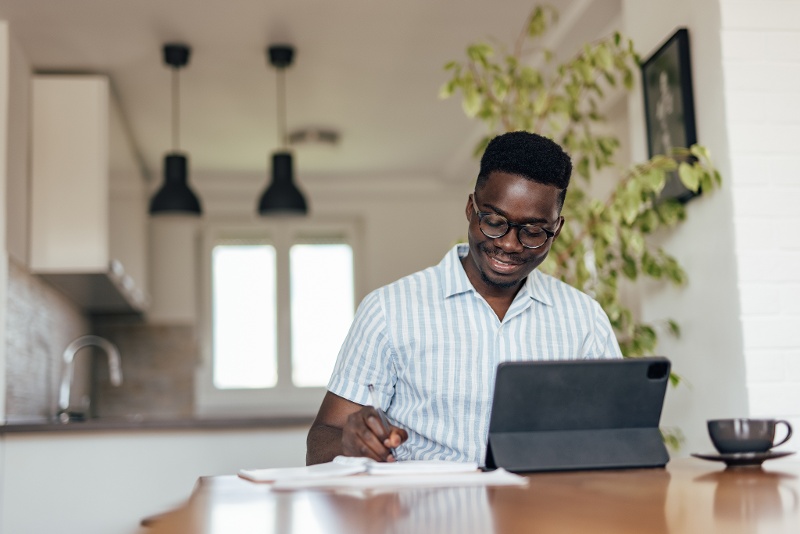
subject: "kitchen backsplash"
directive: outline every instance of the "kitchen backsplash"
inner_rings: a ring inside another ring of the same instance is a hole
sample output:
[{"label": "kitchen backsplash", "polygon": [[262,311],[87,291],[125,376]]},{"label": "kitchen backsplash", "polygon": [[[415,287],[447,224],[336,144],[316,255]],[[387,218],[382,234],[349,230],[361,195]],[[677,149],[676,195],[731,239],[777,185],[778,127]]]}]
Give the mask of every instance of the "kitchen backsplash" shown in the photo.
[{"label": "kitchen backsplash", "polygon": [[[89,322],[79,309],[60,293],[39,278],[28,273],[25,268],[10,260],[8,275],[6,346],[6,417],[8,421],[47,418],[55,414],[63,351],[70,341],[89,332]],[[82,399],[89,394],[90,358],[78,356],[75,360],[75,371],[73,385],[73,398]]]},{"label": "kitchen backsplash", "polygon": [[119,388],[109,384],[107,360],[102,352],[89,346],[76,353],[70,411],[83,411],[95,416],[114,416],[175,417],[192,416],[194,409],[194,374],[199,352],[194,327],[186,325],[155,325],[145,323],[142,319],[108,316],[90,318],[57,290],[12,260],[9,264],[6,351],[6,419],[11,422],[53,417],[56,412],[57,398],[64,349],[75,338],[90,333],[104,337],[118,346],[121,356],[123,383]]},{"label": "kitchen backsplash", "polygon": [[121,356],[123,383],[117,387],[110,385],[107,361],[103,358],[96,358],[92,373],[93,393],[93,416],[140,416],[154,418],[171,418],[192,416],[194,411],[194,376],[199,353],[195,330],[191,325],[152,325],[109,316],[96,319],[94,323],[95,333],[114,343],[119,349]]}]

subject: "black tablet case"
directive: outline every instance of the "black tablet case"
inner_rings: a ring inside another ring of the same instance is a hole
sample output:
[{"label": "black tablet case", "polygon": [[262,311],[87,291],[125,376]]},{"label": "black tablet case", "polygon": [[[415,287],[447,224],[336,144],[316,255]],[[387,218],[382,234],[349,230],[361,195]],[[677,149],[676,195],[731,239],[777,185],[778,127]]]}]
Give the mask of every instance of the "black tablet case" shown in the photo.
[{"label": "black tablet case", "polygon": [[491,414],[486,462],[487,469],[500,467],[513,472],[521,472],[652,467],[663,467],[670,460],[658,426],[669,376],[670,362],[665,357],[589,360],[505,362],[498,366]]}]

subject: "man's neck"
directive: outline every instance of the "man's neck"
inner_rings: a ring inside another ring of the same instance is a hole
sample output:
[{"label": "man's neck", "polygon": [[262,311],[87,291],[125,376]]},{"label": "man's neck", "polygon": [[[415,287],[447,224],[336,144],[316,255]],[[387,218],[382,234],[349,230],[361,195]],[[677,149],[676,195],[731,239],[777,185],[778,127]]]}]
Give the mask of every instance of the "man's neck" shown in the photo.
[{"label": "man's neck", "polygon": [[516,284],[515,286],[505,287],[494,284],[487,280],[485,280],[477,270],[471,269],[467,266],[468,256],[460,258],[460,260],[468,279],[474,288],[487,302],[496,314],[498,318],[501,322],[519,291],[526,282],[526,278]]}]

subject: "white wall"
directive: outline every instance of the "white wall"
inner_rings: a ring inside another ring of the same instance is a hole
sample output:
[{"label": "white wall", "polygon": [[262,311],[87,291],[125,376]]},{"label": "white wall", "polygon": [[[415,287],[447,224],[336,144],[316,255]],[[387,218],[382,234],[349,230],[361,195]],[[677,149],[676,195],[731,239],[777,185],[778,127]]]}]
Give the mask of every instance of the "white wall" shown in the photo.
[{"label": "white wall", "polygon": [[[0,20],[0,425],[5,421],[5,334],[6,312],[7,265],[5,240],[6,226],[5,192],[7,179],[6,174],[6,160],[8,117],[7,109],[9,86],[9,37],[8,26],[5,21]],[[0,473],[5,473],[5,446],[4,439],[0,437]],[[0,486],[0,517],[5,516],[4,495],[4,489]]]},{"label": "white wall", "polygon": [[[465,208],[473,177],[468,176],[460,183],[445,185],[436,177],[412,177],[394,183],[377,178],[374,182],[357,180],[337,180],[330,177],[317,177],[304,181],[302,175],[297,177],[307,194],[312,216],[355,219],[360,227],[362,239],[358,264],[357,302],[371,290],[411,273],[439,262],[449,248],[466,235],[467,222]],[[257,201],[266,184],[265,175],[239,174],[194,174],[189,179],[202,200],[204,209],[202,220],[181,217],[151,218],[150,251],[152,305],[148,313],[149,321],[196,324],[199,296],[204,290],[200,284],[198,263],[201,259],[198,239],[202,234],[204,225],[220,221],[228,223],[258,221],[265,225],[280,225],[280,220],[256,217],[255,213]],[[476,160],[473,171],[477,176],[478,164]],[[302,153],[296,156],[301,167]]]},{"label": "white wall", "polygon": [[[9,121],[8,116],[8,107],[11,65],[10,58],[10,39],[7,22],[0,20],[0,423],[5,422],[5,341],[7,273],[8,266],[6,242],[6,209],[7,159],[7,149]],[[0,458],[2,455],[2,443],[0,439]],[[2,472],[2,463],[0,463],[0,472]],[[0,492],[0,502],[3,497]]]},{"label": "white wall", "polygon": [[[750,409],[752,416],[788,418],[800,429],[800,304],[800,235],[795,230],[800,223],[800,181],[798,177],[800,124],[800,3],[774,0],[755,2],[720,0],[722,57],[725,84],[726,122],[730,141],[731,163],[729,178],[732,188],[736,242],[735,253],[739,268],[738,288],[741,296],[741,317]],[[795,437],[789,448],[800,451],[800,439]]]},{"label": "white wall", "polygon": [[[623,29],[633,40],[640,54],[646,58],[679,27],[687,27],[689,31],[698,141],[710,149],[714,160],[724,178],[723,188],[690,202],[686,222],[673,232],[660,236],[665,249],[676,257],[689,274],[689,284],[683,288],[658,289],[646,285],[642,287],[642,316],[651,322],[668,316],[679,321],[683,335],[677,340],[662,336],[659,351],[672,360],[675,371],[685,379],[685,384],[668,392],[662,424],[679,427],[687,439],[680,455],[713,450],[708,439],[705,423],[707,419],[748,415],[748,408],[738,289],[738,260],[734,241],[731,158],[725,109],[726,96],[722,68],[718,0],[678,0],[670,2],[645,2],[626,0],[623,4]],[[641,94],[638,90],[630,98],[631,150],[634,161],[647,158],[645,124]]]}]

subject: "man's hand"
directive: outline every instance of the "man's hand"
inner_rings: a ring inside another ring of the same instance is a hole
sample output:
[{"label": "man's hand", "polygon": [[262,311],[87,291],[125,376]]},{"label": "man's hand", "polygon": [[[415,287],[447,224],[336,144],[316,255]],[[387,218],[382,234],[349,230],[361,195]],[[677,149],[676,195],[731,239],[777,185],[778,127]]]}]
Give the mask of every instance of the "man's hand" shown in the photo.
[{"label": "man's hand", "polygon": [[367,457],[377,461],[395,461],[391,449],[397,447],[409,438],[405,430],[391,425],[385,429],[375,408],[369,406],[365,406],[349,415],[342,434],[342,453],[346,456],[354,456]]},{"label": "man's hand", "polygon": [[392,426],[386,430],[382,425],[377,411],[373,408],[355,403],[331,393],[327,392],[316,418],[309,432],[307,440],[307,455],[306,460],[308,465],[332,461],[336,455],[369,457],[377,461],[394,461],[391,449],[397,447],[408,439],[408,433],[403,429]]}]

